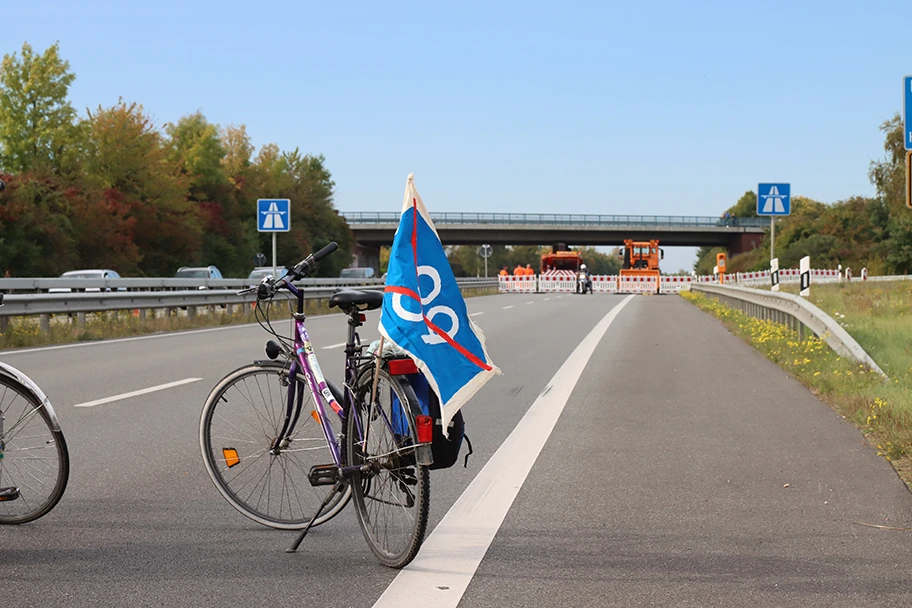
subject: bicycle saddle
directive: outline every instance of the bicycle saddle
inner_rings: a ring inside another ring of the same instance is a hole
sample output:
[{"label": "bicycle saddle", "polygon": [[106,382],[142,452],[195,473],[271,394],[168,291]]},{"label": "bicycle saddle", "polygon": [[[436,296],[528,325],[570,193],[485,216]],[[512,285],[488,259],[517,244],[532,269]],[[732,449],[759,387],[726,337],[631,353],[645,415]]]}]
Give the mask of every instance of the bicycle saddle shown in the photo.
[{"label": "bicycle saddle", "polygon": [[345,290],[341,290],[332,295],[329,300],[329,306],[333,307],[337,306],[343,311],[347,313],[354,307],[366,306],[366,308],[360,310],[373,310],[381,307],[383,298],[383,291]]}]

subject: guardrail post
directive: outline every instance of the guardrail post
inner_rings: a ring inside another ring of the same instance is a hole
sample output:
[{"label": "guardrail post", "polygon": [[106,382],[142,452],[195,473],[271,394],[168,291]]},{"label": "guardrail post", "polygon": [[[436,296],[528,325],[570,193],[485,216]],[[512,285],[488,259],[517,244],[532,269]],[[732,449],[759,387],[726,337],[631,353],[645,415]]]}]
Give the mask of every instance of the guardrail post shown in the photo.
[{"label": "guardrail post", "polygon": [[197,315],[197,307],[195,306],[189,306],[188,305],[187,310],[188,317],[192,319],[196,317]]},{"label": "guardrail post", "polygon": [[44,313],[39,315],[39,324],[41,331],[45,333],[49,333],[50,329],[50,314]]},{"label": "guardrail post", "polygon": [[77,326],[80,327],[84,327],[86,323],[86,313],[84,312],[79,312],[76,314],[76,318]]},{"label": "guardrail post", "polygon": [[3,316],[4,317],[0,317],[0,333],[6,333],[8,329],[9,323],[9,317]]}]

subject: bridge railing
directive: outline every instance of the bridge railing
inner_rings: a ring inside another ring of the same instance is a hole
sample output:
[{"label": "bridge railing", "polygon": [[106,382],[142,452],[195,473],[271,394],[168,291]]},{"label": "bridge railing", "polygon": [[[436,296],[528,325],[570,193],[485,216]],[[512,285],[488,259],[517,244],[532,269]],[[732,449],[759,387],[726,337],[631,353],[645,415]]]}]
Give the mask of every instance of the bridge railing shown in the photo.
[{"label": "bridge railing", "polygon": [[[572,225],[595,226],[653,226],[718,228],[723,227],[765,227],[769,225],[769,220],[765,218],[750,217],[740,218],[725,218],[702,216],[607,215],[587,214],[527,214],[442,212],[430,214],[435,224],[489,224],[512,225]],[[399,224],[400,214],[393,212],[342,212],[341,214],[349,224]]]}]

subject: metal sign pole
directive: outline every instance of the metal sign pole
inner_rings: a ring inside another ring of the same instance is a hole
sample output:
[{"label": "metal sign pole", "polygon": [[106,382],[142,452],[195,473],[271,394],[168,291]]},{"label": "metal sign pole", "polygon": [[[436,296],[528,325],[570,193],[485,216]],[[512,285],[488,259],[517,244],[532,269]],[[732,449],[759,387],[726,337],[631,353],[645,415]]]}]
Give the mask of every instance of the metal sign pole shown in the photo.
[{"label": "metal sign pole", "polygon": [[272,276],[276,279],[277,267],[277,257],[276,236],[276,232],[272,232],[272,259],[273,271]]},{"label": "metal sign pole", "polygon": [[771,260],[775,259],[774,251],[775,229],[775,216],[770,216],[771,228],[771,243],[770,258]]}]

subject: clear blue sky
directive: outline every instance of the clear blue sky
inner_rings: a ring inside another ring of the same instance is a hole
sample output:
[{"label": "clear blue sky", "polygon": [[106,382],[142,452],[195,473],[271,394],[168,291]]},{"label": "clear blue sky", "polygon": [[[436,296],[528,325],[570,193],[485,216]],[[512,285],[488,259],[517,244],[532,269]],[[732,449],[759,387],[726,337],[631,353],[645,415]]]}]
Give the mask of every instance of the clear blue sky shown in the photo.
[{"label": "clear blue sky", "polygon": [[[760,181],[792,182],[792,193],[828,202],[874,193],[867,176],[870,161],[883,155],[880,124],[901,109],[902,76],[912,72],[912,56],[904,46],[912,16],[910,0],[714,2],[454,2],[450,3],[340,2],[122,2],[35,0],[4,5],[0,53],[18,52],[24,40],[40,51],[57,41],[77,77],[70,94],[78,109],[112,105],[120,98],[141,103],[159,125],[199,110],[218,125],[245,124],[256,146],[274,142],[284,148],[324,154],[337,185],[335,203],[343,211],[397,211],[409,172],[431,211],[551,212],[717,215]],[[694,249],[666,250],[665,270],[691,267]]]}]

